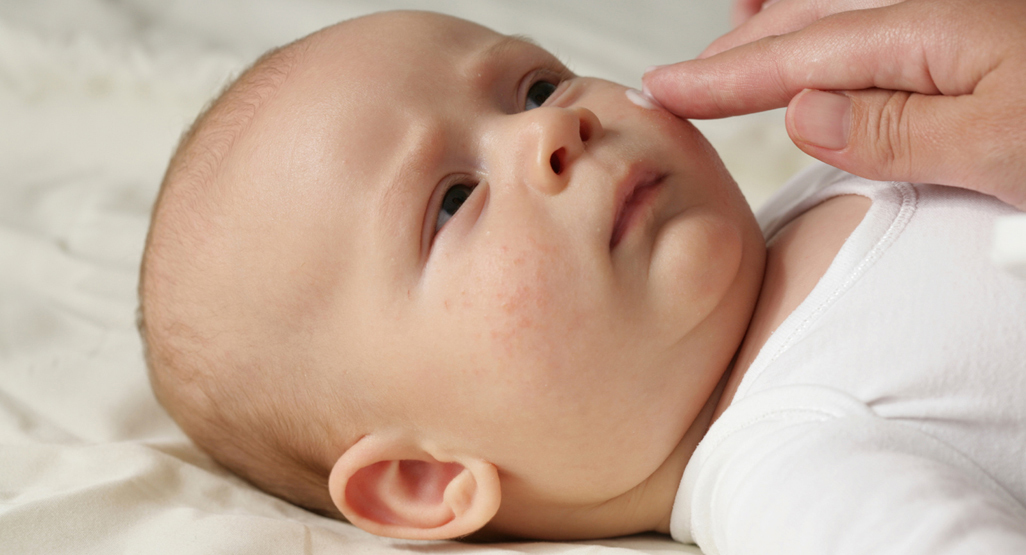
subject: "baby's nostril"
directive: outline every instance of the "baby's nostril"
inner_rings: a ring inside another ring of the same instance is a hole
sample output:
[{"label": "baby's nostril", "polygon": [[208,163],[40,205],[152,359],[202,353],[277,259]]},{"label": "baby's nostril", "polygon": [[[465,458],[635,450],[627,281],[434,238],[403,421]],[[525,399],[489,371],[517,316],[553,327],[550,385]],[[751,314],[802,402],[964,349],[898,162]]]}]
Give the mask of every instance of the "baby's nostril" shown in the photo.
[{"label": "baby's nostril", "polygon": [[555,174],[560,175],[562,171],[563,167],[563,163],[562,159],[565,155],[565,148],[560,148],[553,153],[550,158],[550,163],[551,167]]},{"label": "baby's nostril", "polygon": [[586,143],[591,138],[592,132],[591,124],[586,118],[581,118],[579,125],[579,135],[582,142]]}]

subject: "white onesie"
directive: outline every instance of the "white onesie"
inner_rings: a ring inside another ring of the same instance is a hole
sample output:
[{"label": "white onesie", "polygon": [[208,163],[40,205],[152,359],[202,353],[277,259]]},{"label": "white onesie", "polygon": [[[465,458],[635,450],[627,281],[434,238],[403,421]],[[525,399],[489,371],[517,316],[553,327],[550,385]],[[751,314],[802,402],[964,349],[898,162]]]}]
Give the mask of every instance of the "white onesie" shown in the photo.
[{"label": "white onesie", "polygon": [[994,266],[988,258],[994,219],[1016,211],[993,199],[967,191],[932,185],[873,182],[824,166],[818,166],[795,178],[759,215],[767,239],[795,217],[831,196],[854,193],[869,197],[873,204],[810,294],[770,337],[743,379],[733,401],[703,439],[687,467],[674,504],[670,533],[679,541],[697,543],[707,555],[722,554],[1026,554],[1026,281]]}]

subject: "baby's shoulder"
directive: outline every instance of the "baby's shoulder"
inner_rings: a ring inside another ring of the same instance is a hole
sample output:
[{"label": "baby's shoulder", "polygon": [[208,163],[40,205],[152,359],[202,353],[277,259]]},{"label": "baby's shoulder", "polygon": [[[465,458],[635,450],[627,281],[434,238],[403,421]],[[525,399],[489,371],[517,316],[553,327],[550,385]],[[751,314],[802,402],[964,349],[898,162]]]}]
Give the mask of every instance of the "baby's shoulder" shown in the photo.
[{"label": "baby's shoulder", "polygon": [[851,194],[845,194],[827,198],[789,221],[767,244],[767,254],[762,288],[746,338],[738,354],[732,375],[726,386],[725,397],[729,400],[737,389],[747,370],[772,334],[809,295],[825,274],[843,245],[865,216],[872,203],[868,197]]}]

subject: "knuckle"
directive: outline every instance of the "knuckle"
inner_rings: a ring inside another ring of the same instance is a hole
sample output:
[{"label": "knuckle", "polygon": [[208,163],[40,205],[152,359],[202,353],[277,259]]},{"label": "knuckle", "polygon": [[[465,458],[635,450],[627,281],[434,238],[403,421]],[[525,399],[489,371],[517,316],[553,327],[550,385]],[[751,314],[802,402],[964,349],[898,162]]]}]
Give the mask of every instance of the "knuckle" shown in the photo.
[{"label": "knuckle", "polygon": [[[1006,200],[1013,197],[1026,174],[1026,157],[1022,156],[1026,149],[1026,129],[1023,125],[1023,121],[1026,117],[1026,111],[1012,103],[1004,104],[995,103],[987,105],[967,116],[961,126],[968,131],[964,143],[969,152],[967,157],[973,161],[973,171],[968,177],[980,182],[976,188],[996,195]],[[1019,195],[1026,194],[1026,189],[1022,190]]]},{"label": "knuckle", "polygon": [[766,75],[769,80],[766,84],[767,93],[784,98],[789,98],[805,87],[806,76],[799,72],[788,62],[802,56],[795,56],[795,52],[791,51],[794,47],[782,36],[775,35],[765,37],[753,43],[753,49],[759,59],[775,61],[768,66],[772,69]]},{"label": "knuckle", "polygon": [[902,91],[878,91],[871,96],[880,96],[879,109],[856,110],[864,115],[860,127],[867,152],[880,176],[911,176],[914,172],[916,159],[914,150],[913,131],[914,122],[909,116],[908,104],[912,94]]}]

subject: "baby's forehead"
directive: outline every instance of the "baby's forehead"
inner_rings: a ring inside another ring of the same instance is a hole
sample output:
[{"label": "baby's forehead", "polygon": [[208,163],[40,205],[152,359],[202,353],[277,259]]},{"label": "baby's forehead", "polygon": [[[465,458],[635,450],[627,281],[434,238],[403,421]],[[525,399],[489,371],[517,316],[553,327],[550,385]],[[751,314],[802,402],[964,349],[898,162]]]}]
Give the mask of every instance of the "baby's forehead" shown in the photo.
[{"label": "baby's forehead", "polygon": [[344,64],[365,71],[402,64],[412,57],[421,58],[425,63],[479,48],[483,44],[502,40],[505,36],[485,27],[469,21],[437,13],[409,11],[379,13],[343,22],[327,28],[311,36],[320,48],[321,57],[312,57],[309,62],[333,65]]},{"label": "baby's forehead", "polygon": [[[277,144],[274,154],[285,152],[297,152],[296,145],[314,146],[321,137],[331,144],[318,144],[345,166],[347,178],[338,180],[344,185],[367,183],[375,188],[383,183],[380,171],[402,172],[403,162],[392,155],[415,148],[431,147],[431,131],[417,128],[422,123],[445,118],[455,126],[471,119],[464,105],[452,102],[453,98],[469,96],[477,85],[501,72],[501,55],[517,46],[533,49],[537,56],[551,56],[521,37],[505,36],[470,22],[438,14],[419,12],[397,12],[375,15],[339,24],[315,35],[296,72],[277,97],[270,123],[253,135],[260,141]],[[296,136],[296,129],[302,129],[302,136]]]},{"label": "baby's forehead", "polygon": [[[268,268],[327,267],[323,275],[332,275],[331,267],[355,267],[346,261],[372,257],[382,260],[416,260],[423,233],[423,219],[431,182],[423,168],[444,149],[455,145],[431,126],[442,120],[456,126],[474,118],[453,96],[464,98],[476,79],[488,79],[488,61],[503,59],[506,53],[527,47],[535,58],[549,55],[519,38],[502,35],[475,24],[442,15],[419,12],[398,12],[371,16],[333,26],[312,36],[282,87],[260,112],[241,140],[227,173],[239,198],[231,200],[241,228],[253,231],[246,253],[282,252]],[[501,78],[510,81],[522,78],[518,73]],[[410,269],[389,274],[410,274]]]}]

